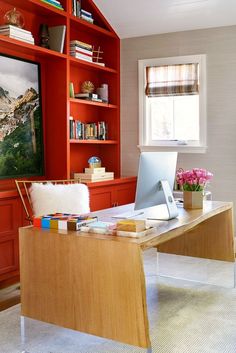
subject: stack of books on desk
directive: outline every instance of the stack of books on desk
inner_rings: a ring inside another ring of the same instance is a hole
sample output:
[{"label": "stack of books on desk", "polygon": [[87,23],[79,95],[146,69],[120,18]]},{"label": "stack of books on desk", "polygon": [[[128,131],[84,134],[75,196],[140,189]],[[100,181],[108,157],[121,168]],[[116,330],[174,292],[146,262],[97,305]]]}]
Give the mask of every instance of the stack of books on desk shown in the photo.
[{"label": "stack of books on desk", "polygon": [[114,178],[114,172],[106,172],[104,167],[99,167],[101,168],[85,168],[85,173],[74,173],[74,179],[80,179],[82,183],[83,182],[95,182],[102,181],[113,180]]},{"label": "stack of books on desk", "polygon": [[93,62],[93,56],[92,45],[89,44],[78,40],[73,40],[71,41],[70,42],[70,55],[78,59],[83,60],[90,62]]},{"label": "stack of books on desk", "polygon": [[31,32],[23,29],[19,27],[11,25],[4,25],[0,26],[0,34],[8,37],[26,42],[32,44],[34,44],[34,39]]},{"label": "stack of books on desk", "polygon": [[97,217],[95,216],[81,215],[72,214],[60,213],[54,213],[56,214],[52,214],[39,217],[35,217],[33,221],[33,225],[36,227],[44,228],[49,229],[70,230],[77,231],[78,229],[79,231],[82,226],[85,226],[90,223],[97,221]]}]

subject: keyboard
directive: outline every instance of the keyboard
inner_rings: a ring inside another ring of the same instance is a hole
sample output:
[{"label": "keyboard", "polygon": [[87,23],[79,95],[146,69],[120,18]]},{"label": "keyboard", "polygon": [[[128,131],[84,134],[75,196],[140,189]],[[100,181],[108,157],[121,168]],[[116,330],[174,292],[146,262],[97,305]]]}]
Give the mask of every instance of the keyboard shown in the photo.
[{"label": "keyboard", "polygon": [[125,219],[131,219],[139,216],[144,214],[144,212],[142,211],[130,211],[132,212],[127,212],[119,214],[112,216],[112,218]]}]

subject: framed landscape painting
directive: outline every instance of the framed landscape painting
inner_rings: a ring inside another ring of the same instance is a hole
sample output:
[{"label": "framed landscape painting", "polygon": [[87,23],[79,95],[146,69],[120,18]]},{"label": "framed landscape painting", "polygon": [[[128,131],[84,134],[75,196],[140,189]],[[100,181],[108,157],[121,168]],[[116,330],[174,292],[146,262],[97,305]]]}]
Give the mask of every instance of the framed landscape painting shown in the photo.
[{"label": "framed landscape painting", "polygon": [[40,86],[40,67],[38,63],[24,60],[0,54],[0,179],[39,175],[43,174],[43,139]]}]

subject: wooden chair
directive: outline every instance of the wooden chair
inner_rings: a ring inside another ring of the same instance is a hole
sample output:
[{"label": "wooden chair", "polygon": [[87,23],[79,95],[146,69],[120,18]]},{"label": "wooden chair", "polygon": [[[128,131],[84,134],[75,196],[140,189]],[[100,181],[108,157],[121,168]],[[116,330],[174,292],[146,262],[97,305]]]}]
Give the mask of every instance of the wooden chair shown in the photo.
[{"label": "wooden chair", "polygon": [[60,184],[64,184],[62,185],[69,184],[80,184],[80,180],[78,179],[72,179],[68,180],[42,180],[38,181],[32,180],[15,180],[16,185],[24,210],[26,214],[26,220],[30,222],[32,225],[33,221],[33,216],[34,216],[32,200],[31,199],[29,190],[33,183],[48,184],[55,184],[53,185]]}]

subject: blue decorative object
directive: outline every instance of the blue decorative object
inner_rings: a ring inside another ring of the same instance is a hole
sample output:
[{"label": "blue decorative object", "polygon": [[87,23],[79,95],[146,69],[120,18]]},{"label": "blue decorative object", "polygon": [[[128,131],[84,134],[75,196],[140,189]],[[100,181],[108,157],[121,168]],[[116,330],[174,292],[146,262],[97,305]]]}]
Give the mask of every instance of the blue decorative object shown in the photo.
[{"label": "blue decorative object", "polygon": [[101,159],[99,157],[93,156],[88,159],[89,167],[92,168],[100,168],[101,166]]}]

